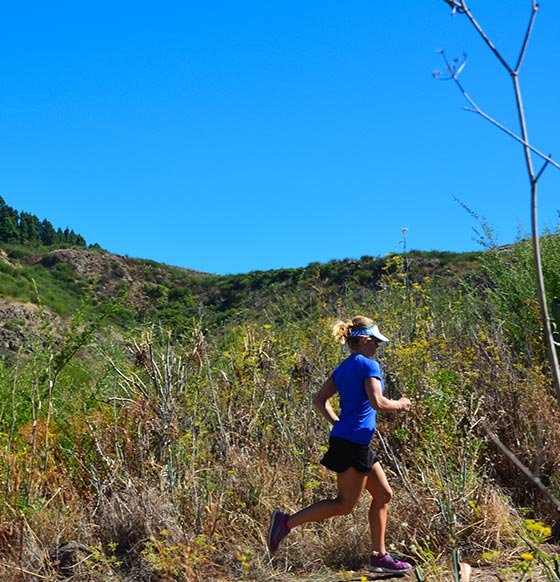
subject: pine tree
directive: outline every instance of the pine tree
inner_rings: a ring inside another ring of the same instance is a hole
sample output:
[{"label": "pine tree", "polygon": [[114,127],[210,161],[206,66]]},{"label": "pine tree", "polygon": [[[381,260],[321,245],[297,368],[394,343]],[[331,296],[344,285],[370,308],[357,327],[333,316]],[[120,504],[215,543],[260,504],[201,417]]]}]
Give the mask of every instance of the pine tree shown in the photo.
[{"label": "pine tree", "polygon": [[20,235],[18,225],[19,217],[18,212],[8,206],[5,203],[0,206],[0,241],[5,243],[16,244],[20,242]]},{"label": "pine tree", "polygon": [[68,244],[74,246],[87,247],[85,239],[67,227],[64,231],[61,228],[55,229],[51,223],[45,219],[41,222],[36,216],[26,212],[19,212],[6,204],[4,198],[0,195],[0,243],[13,244],[21,244],[31,246],[35,246],[39,245],[50,246],[60,244]]},{"label": "pine tree", "polygon": [[41,224],[39,220],[36,216],[25,212],[21,212],[19,220],[20,242],[25,245],[34,245],[41,244],[40,229],[41,231]]},{"label": "pine tree", "polygon": [[41,224],[40,234],[40,238],[43,245],[49,246],[55,244],[56,240],[56,232],[52,224],[48,220],[44,219]]}]

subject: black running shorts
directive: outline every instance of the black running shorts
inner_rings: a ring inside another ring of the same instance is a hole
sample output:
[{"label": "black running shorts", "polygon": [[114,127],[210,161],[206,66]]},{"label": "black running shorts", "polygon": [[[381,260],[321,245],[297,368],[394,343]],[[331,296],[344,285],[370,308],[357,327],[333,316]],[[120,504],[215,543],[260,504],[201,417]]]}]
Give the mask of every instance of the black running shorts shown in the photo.
[{"label": "black running shorts", "polygon": [[339,437],[330,437],[329,442],[329,448],[320,462],[329,469],[337,473],[345,472],[349,467],[353,467],[358,471],[362,473],[368,473],[372,467],[379,459],[369,445],[358,444]]}]

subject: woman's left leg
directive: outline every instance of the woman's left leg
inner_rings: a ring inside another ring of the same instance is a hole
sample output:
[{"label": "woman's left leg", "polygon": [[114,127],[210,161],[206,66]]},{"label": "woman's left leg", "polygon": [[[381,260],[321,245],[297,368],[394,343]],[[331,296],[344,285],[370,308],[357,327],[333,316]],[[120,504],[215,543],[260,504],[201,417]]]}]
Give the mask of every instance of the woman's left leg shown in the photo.
[{"label": "woman's left leg", "polygon": [[392,498],[393,493],[381,464],[377,461],[372,467],[368,475],[365,487],[372,496],[372,500],[369,511],[369,522],[371,535],[372,553],[382,555],[386,554],[385,541],[385,536],[387,520],[388,506]]},{"label": "woman's left leg", "polygon": [[366,475],[357,471],[354,467],[349,467],[346,471],[337,474],[337,494],[336,498],[319,501],[299,511],[288,518],[287,523],[290,530],[305,523],[323,520],[335,516],[346,515],[352,512],[357,504],[361,494],[365,487],[366,479]]},{"label": "woman's left leg", "polygon": [[354,509],[366,484],[367,474],[358,472],[354,467],[350,467],[337,475],[337,483],[338,493],[336,498],[320,500],[290,516],[277,510],[273,512],[267,538],[268,546],[271,553],[275,553],[280,543],[293,528],[305,523],[322,520],[338,515],[345,515],[351,513]]}]

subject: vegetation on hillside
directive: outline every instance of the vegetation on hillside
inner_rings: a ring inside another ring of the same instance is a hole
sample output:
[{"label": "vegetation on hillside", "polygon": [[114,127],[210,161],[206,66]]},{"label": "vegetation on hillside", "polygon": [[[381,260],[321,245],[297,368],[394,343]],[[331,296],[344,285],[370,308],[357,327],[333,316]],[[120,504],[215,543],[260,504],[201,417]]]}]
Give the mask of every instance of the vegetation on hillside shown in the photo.
[{"label": "vegetation on hillside", "polygon": [[[156,322],[180,335],[194,320],[201,319],[208,329],[230,321],[240,321],[249,314],[273,303],[281,295],[298,296],[304,314],[307,295],[329,288],[332,294],[366,294],[378,288],[388,259],[365,256],[360,259],[334,260],[324,264],[312,263],[303,268],[257,271],[245,274],[221,276],[177,268],[147,260],[116,256],[99,249],[43,249],[22,245],[2,244],[5,260],[0,256],[0,295],[7,299],[39,305],[65,318],[84,302],[95,305],[110,300],[121,307],[113,311],[112,322],[123,328],[144,322]],[[407,267],[410,280],[437,273],[451,284],[476,266],[479,253],[413,252],[409,253]]]},{"label": "vegetation on hillside", "polygon": [[[560,492],[560,422],[540,329],[529,241],[521,241],[507,250],[494,249],[474,257],[417,253],[310,265],[306,268],[224,277],[196,274],[145,262],[119,262],[121,287],[89,278],[67,288],[90,293],[61,330],[44,305],[37,333],[0,363],[0,577],[7,580],[58,579],[62,574],[76,581],[220,580],[279,579],[284,573],[361,567],[368,553],[366,507],[353,516],[306,526],[289,537],[276,558],[267,557],[265,539],[270,512],[277,506],[291,511],[334,491],[334,479],[319,463],[329,430],[310,405],[313,395],[344,353],[329,334],[333,321],[362,313],[373,316],[392,340],[380,356],[390,395],[407,394],[415,404],[408,416],[382,415],[375,443],[395,490],[388,535],[393,550],[411,554],[429,580],[444,579],[451,552],[459,552],[463,560],[508,572],[556,580],[553,543],[558,541],[558,523],[552,507],[488,440],[480,424],[485,420],[505,443],[557,496]],[[542,240],[544,270],[550,298],[560,294],[560,237],[550,235]],[[127,281],[133,266],[144,271],[143,280]],[[59,266],[38,263],[50,277]],[[112,289],[111,301],[101,301],[103,288]],[[47,279],[35,278],[38,290]]]}]

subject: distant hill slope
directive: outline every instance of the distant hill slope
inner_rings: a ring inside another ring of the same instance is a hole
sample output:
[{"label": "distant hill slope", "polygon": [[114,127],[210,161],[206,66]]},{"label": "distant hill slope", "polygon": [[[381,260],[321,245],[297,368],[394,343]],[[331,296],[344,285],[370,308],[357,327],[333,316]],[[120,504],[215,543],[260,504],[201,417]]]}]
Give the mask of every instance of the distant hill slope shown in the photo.
[{"label": "distant hill slope", "polygon": [[[302,268],[256,271],[245,274],[223,276],[112,254],[96,244],[88,246],[84,238],[69,228],[57,229],[48,220],[11,208],[0,195],[0,354],[28,348],[39,326],[47,319],[53,326],[62,328],[65,320],[79,312],[96,319],[103,312],[112,325],[123,328],[148,322],[157,322],[179,334],[195,320],[210,328],[248,317],[256,319],[273,317],[280,305],[289,306],[296,318],[309,316],[309,306],[318,301],[335,303],[343,295],[353,294],[357,300],[368,291],[379,288],[382,275],[396,268],[394,259],[365,256],[359,259],[334,260],[324,264],[312,263]],[[409,282],[429,276],[458,280],[478,264],[478,253],[413,252],[399,259]]]},{"label": "distant hill slope", "polygon": [[[41,249],[18,245],[0,244],[0,352],[13,351],[25,344],[46,314],[56,320],[63,320],[86,306],[97,308],[111,304],[110,317],[115,325],[125,327],[147,321],[158,321],[179,333],[194,318],[203,318],[206,326],[211,327],[251,311],[258,318],[258,311],[267,311],[281,300],[303,305],[312,297],[320,295],[334,301],[342,293],[354,292],[358,297],[361,290],[370,290],[379,287],[381,275],[387,270],[387,258],[366,257],[323,263],[313,263],[303,268],[259,271],[238,275],[221,276],[113,254],[97,248],[78,247]],[[471,271],[477,263],[477,254],[431,253],[410,252],[406,258],[410,280],[427,276],[456,279]]]}]

